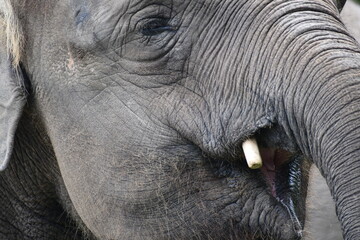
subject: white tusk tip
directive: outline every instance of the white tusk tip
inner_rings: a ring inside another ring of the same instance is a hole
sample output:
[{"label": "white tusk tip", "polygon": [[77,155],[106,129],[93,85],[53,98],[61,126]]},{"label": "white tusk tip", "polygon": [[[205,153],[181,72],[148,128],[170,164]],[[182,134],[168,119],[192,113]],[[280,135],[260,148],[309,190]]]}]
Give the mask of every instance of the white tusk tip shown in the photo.
[{"label": "white tusk tip", "polygon": [[252,169],[258,169],[262,167],[262,161],[259,149],[257,143],[255,139],[250,139],[243,142],[242,146],[245,157],[249,168]]}]

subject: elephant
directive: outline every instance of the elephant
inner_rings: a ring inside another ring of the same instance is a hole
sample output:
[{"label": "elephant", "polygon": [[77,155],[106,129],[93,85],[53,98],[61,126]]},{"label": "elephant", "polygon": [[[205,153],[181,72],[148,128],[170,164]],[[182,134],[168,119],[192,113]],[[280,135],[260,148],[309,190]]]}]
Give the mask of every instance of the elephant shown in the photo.
[{"label": "elephant", "polygon": [[0,239],[187,239],[296,240],[302,238],[306,213],[305,208],[310,166],[314,164],[325,178],[335,203],[344,239],[360,239],[360,159],[360,46],[345,27],[340,16],[345,0],[110,0],[76,0],[64,1],[0,0],[1,29],[0,40],[0,191]]}]

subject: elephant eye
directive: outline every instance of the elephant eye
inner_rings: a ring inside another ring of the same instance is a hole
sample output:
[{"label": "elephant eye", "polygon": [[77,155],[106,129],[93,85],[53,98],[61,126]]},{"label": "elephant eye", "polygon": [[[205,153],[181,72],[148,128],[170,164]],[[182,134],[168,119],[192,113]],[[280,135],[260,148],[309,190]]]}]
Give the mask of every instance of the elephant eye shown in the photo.
[{"label": "elephant eye", "polygon": [[170,25],[169,23],[169,19],[165,18],[152,18],[154,19],[149,19],[145,21],[140,30],[143,35],[148,36],[153,36],[161,34],[165,32],[168,32],[175,31],[175,28]]}]

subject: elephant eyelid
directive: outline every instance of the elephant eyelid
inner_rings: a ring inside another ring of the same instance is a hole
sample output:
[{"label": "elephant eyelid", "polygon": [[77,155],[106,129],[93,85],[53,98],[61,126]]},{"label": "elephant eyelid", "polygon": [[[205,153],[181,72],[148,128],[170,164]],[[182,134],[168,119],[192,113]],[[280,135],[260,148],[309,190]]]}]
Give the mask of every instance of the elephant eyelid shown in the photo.
[{"label": "elephant eyelid", "polygon": [[170,19],[166,18],[152,18],[148,19],[145,19],[140,25],[140,33],[145,36],[154,36],[159,35],[165,32],[171,32],[176,31],[176,28],[175,27],[170,25],[169,23]]}]

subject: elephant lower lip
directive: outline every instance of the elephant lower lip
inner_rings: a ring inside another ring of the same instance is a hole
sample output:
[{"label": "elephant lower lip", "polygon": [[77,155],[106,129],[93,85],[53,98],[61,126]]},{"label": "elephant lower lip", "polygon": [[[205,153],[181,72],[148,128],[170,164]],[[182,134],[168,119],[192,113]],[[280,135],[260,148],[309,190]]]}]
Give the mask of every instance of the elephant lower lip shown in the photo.
[{"label": "elephant lower lip", "polygon": [[298,214],[300,202],[299,196],[302,194],[301,191],[302,186],[303,170],[301,165],[304,163],[304,158],[300,155],[295,155],[290,158],[288,162],[280,167],[277,171],[276,176],[276,183],[275,181],[277,195],[277,199],[285,206],[291,217],[297,230],[301,231],[302,227],[301,221],[299,221]]}]

